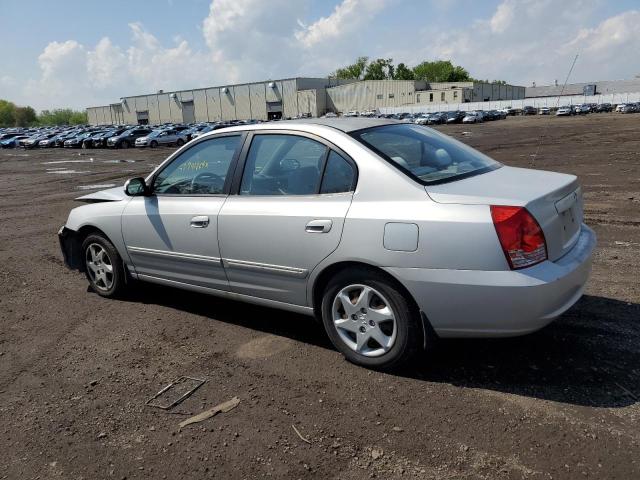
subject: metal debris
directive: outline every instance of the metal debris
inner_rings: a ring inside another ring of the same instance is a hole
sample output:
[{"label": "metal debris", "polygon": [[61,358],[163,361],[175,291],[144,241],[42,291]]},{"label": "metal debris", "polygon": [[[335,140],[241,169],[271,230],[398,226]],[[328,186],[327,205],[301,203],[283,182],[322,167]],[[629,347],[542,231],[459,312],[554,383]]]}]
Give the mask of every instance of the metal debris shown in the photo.
[{"label": "metal debris", "polygon": [[[179,404],[191,395],[200,387],[204,384],[206,380],[184,376],[182,376],[162,389],[146,402],[146,406],[156,407],[164,410],[168,410]],[[172,401],[171,398],[166,402],[162,403],[158,400],[160,397],[167,396],[175,390],[180,388],[183,393]],[[191,384],[185,391],[184,386]]]}]

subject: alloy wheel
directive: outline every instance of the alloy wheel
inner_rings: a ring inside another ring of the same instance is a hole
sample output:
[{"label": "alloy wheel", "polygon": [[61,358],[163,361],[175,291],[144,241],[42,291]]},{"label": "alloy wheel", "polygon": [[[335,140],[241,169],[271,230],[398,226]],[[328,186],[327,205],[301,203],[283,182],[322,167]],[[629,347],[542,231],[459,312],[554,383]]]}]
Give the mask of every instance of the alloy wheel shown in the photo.
[{"label": "alloy wheel", "polygon": [[95,286],[102,291],[107,291],[113,286],[114,276],[113,266],[110,258],[106,250],[99,243],[91,243],[86,250],[86,262],[87,270]]},{"label": "alloy wheel", "polygon": [[396,317],[390,304],[380,292],[370,286],[359,284],[354,284],[346,287],[339,291],[335,297],[332,306],[332,320],[341,340],[352,350],[359,354],[369,357],[378,357],[388,352],[394,345],[397,333]]}]

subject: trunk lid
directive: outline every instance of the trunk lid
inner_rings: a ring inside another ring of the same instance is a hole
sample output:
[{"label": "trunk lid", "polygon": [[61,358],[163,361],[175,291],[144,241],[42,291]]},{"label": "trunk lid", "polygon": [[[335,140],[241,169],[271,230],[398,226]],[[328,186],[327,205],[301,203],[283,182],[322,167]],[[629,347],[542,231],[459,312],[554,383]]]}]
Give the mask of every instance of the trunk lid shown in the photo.
[{"label": "trunk lid", "polygon": [[557,260],[573,247],[579,236],[583,217],[583,208],[582,193],[576,177],[568,174],[504,166],[496,170],[465,179],[437,185],[425,186],[427,193],[435,202],[465,204],[523,206],[535,217],[545,235],[549,260]]}]

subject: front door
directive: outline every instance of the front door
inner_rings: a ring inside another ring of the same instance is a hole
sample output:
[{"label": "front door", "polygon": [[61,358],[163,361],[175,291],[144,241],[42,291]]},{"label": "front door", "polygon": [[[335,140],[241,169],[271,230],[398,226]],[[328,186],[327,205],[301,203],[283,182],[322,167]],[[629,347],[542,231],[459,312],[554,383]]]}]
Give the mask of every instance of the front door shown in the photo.
[{"label": "front door", "polygon": [[222,257],[230,284],[230,291],[297,305],[306,305],[306,291],[307,279],[312,270],[338,246],[341,236],[344,220],[351,203],[355,179],[355,164],[319,139],[297,134],[261,133],[253,135],[246,159],[238,194],[230,196],[223,206],[219,218],[219,235]]},{"label": "front door", "polygon": [[138,275],[143,279],[159,279],[223,290],[228,290],[228,283],[221,263],[218,242],[218,215],[227,197],[228,187],[228,174],[234,163],[242,138],[240,134],[236,134],[206,139],[196,143],[190,148],[182,152],[150,179],[152,195],[143,197],[135,197],[126,205],[122,218],[122,231],[127,250]]}]

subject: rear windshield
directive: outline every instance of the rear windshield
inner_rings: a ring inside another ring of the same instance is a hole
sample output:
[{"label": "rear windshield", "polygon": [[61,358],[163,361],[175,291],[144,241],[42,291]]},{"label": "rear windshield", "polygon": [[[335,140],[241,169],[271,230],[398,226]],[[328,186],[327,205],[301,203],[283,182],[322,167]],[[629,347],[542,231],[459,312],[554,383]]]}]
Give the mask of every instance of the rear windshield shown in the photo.
[{"label": "rear windshield", "polygon": [[470,147],[460,142],[427,127],[413,124],[399,124],[382,126],[354,132],[352,136],[411,177],[422,184],[431,184],[447,182],[483,173],[499,168],[501,164]]}]

